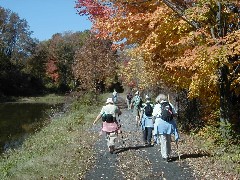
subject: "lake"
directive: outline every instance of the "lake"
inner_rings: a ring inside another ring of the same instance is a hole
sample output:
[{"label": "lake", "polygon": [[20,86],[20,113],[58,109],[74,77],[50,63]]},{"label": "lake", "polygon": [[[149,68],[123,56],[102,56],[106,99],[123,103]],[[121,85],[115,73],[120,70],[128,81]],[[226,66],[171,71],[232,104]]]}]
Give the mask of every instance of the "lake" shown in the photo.
[{"label": "lake", "polygon": [[55,112],[60,111],[62,104],[56,105],[47,104],[41,103],[0,103],[0,153],[4,152],[10,148],[15,148],[20,146],[28,136],[40,129],[48,122],[49,122],[50,118]]}]

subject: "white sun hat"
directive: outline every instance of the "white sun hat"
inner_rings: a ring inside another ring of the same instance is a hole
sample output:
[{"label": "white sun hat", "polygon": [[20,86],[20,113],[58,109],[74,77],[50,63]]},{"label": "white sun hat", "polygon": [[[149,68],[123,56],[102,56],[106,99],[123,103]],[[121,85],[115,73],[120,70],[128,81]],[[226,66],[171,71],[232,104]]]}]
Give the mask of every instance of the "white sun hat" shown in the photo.
[{"label": "white sun hat", "polygon": [[157,103],[161,103],[161,101],[166,101],[167,100],[167,96],[163,94],[159,94],[156,98],[155,100]]},{"label": "white sun hat", "polygon": [[113,104],[113,102],[112,98],[108,98],[106,102],[106,104],[111,103]]}]

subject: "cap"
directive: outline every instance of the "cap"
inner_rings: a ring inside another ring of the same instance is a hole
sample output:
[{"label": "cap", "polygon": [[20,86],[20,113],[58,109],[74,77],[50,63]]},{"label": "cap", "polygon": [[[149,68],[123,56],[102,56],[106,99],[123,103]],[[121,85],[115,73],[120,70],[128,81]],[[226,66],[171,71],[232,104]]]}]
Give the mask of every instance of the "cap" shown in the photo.
[{"label": "cap", "polygon": [[106,102],[106,104],[111,103],[113,104],[113,102],[112,98],[108,98]]}]

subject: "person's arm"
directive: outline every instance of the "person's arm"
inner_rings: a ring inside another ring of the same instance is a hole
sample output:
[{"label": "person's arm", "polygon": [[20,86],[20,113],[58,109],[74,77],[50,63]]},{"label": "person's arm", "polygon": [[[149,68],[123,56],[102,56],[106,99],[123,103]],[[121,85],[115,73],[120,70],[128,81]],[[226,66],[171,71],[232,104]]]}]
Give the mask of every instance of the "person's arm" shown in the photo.
[{"label": "person's arm", "polygon": [[171,104],[172,109],[173,117],[177,117],[177,112],[174,106],[172,106],[174,105],[169,102],[170,106]]},{"label": "person's arm", "polygon": [[98,114],[98,115],[95,120],[94,119],[93,126],[102,116],[102,114]]}]

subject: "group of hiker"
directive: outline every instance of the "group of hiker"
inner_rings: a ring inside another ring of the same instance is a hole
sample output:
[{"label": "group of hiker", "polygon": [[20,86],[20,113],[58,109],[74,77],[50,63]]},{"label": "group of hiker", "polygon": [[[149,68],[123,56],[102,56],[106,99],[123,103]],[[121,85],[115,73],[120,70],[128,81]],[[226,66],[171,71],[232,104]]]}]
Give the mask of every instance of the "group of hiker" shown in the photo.
[{"label": "group of hiker", "polygon": [[[134,113],[137,127],[140,127],[143,133],[143,141],[146,146],[152,146],[155,144],[161,144],[161,152],[162,158],[166,161],[170,161],[171,145],[172,140],[171,135],[174,134],[176,143],[178,142],[179,136],[177,126],[175,120],[177,113],[175,108],[168,100],[167,96],[163,94],[159,94],[155,99],[155,103],[151,102],[151,99],[147,94],[144,102],[138,90],[133,97],[130,92],[127,94],[126,101],[129,111],[130,109]],[[121,115],[121,111],[115,103],[114,98],[107,98],[106,105],[102,107],[101,111],[92,124],[95,124],[98,120],[102,118],[102,131],[106,133],[107,144],[110,153],[114,153],[115,147],[115,141],[120,130],[120,125],[117,120],[117,116]]]}]

